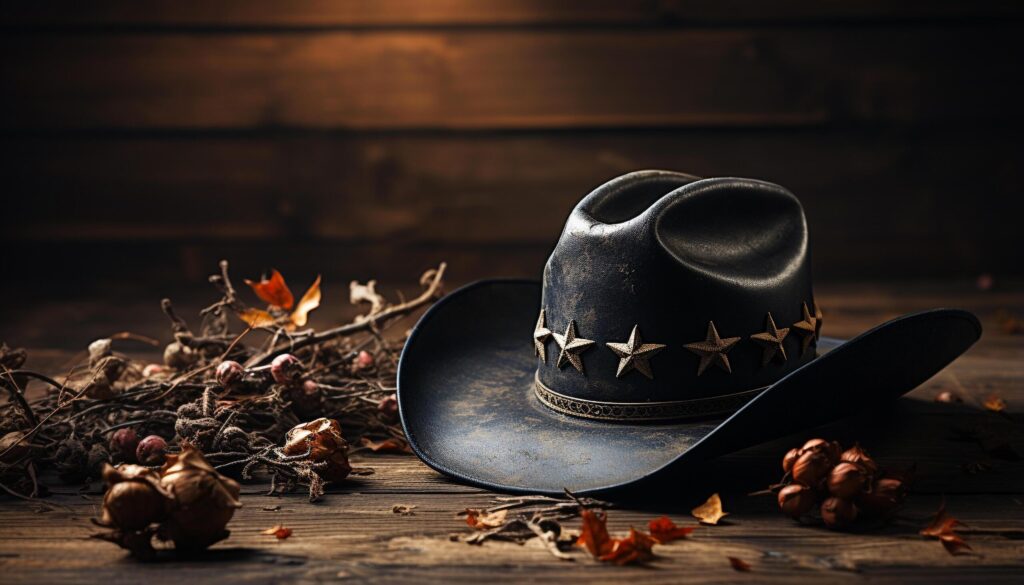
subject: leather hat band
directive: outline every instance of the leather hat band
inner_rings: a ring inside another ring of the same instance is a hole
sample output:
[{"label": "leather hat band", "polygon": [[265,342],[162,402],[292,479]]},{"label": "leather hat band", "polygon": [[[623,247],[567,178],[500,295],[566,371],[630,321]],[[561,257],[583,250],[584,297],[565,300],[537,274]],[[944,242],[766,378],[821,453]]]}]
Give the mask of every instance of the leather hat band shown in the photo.
[{"label": "leather hat band", "polygon": [[539,376],[535,374],[534,391],[537,398],[547,407],[564,414],[586,418],[613,421],[661,421],[729,415],[758,395],[765,387],[722,396],[679,401],[629,403],[593,401],[570,397],[554,391],[540,381]]}]

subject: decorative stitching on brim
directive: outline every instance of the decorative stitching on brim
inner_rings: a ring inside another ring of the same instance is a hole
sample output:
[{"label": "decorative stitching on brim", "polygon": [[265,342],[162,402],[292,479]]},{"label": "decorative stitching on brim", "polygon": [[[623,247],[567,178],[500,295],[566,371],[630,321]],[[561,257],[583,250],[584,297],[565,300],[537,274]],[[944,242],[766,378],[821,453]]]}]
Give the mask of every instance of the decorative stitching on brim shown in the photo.
[{"label": "decorative stitching on brim", "polygon": [[535,374],[534,393],[541,403],[555,411],[565,414],[584,418],[613,421],[662,421],[706,417],[731,414],[767,388],[763,387],[727,395],[697,399],[677,401],[630,403],[596,401],[574,398],[559,393],[549,388],[540,381],[539,374]]}]

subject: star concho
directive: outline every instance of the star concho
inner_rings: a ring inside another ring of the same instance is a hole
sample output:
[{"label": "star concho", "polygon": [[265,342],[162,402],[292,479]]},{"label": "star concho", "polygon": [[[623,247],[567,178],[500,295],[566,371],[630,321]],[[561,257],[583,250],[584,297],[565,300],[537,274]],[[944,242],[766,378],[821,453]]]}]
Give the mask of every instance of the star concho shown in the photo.
[{"label": "star concho", "polygon": [[654,378],[649,362],[650,358],[666,347],[665,344],[643,343],[639,332],[638,325],[635,325],[628,340],[623,343],[609,342],[605,344],[620,358],[616,374],[617,379],[634,369],[650,379]]},{"label": "star concho", "polygon": [[561,349],[556,364],[560,368],[564,366],[567,362],[572,364],[575,369],[584,374],[584,369],[582,359],[580,354],[594,345],[595,341],[579,337],[577,337],[576,325],[574,320],[570,320],[568,325],[564,334],[552,333],[553,336]]},{"label": "star concho", "polygon": [[545,318],[545,309],[541,309],[533,334],[533,339],[535,351],[535,355],[540,357],[541,361],[546,363],[546,343],[552,336],[552,332],[546,327]]},{"label": "star concho", "polygon": [[801,356],[805,354],[810,345],[816,338],[818,330],[817,319],[811,315],[806,303],[802,303],[802,321],[793,324],[792,326],[801,337]]},{"label": "star concho", "polygon": [[726,372],[731,373],[731,367],[726,353],[739,341],[739,337],[721,339],[712,320],[708,322],[706,340],[683,345],[689,350],[700,357],[697,375],[701,375],[713,363]]},{"label": "star concho", "polygon": [[766,332],[755,334],[750,337],[752,340],[763,346],[762,361],[762,367],[765,366],[774,359],[778,359],[781,362],[785,362],[787,358],[783,345],[783,341],[789,332],[789,328],[778,329],[769,311],[766,320]]}]

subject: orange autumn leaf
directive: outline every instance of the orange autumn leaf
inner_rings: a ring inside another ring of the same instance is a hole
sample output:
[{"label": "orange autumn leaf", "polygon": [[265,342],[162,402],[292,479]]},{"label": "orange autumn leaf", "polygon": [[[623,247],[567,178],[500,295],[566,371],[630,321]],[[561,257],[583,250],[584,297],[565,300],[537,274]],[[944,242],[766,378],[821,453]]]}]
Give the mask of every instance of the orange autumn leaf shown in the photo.
[{"label": "orange autumn leaf", "polygon": [[1006,408],[1007,404],[1003,399],[993,394],[987,397],[983,402],[983,406],[988,410],[994,412],[1003,412]]},{"label": "orange autumn leaf", "polygon": [[667,543],[675,540],[684,538],[691,534],[697,527],[679,527],[666,516],[663,516],[649,522],[648,526],[651,536],[659,543]]},{"label": "orange autumn leaf", "polygon": [[269,304],[286,310],[291,309],[294,303],[294,298],[281,273],[274,268],[269,279],[263,277],[258,283],[245,278],[245,283],[250,286],[258,297]]},{"label": "orange autumn leaf", "polygon": [[743,560],[736,557],[728,556],[728,559],[733,569],[739,572],[751,572],[752,567],[749,563]]},{"label": "orange autumn leaf", "polygon": [[954,517],[951,516],[946,512],[945,501],[940,506],[930,525],[920,531],[921,536],[938,539],[949,554],[956,555],[972,549],[954,529],[958,526],[963,526],[964,524]]},{"label": "orange autumn leaf", "polygon": [[652,537],[631,527],[628,537],[621,539],[612,539],[610,550],[597,558],[602,561],[609,562],[621,565],[647,562],[653,558],[653,545],[657,543]]},{"label": "orange autumn leaf", "polygon": [[274,536],[279,540],[285,540],[293,534],[293,530],[282,525],[278,525],[271,528],[261,531],[261,535],[270,535]]},{"label": "orange autumn leaf", "polygon": [[274,317],[268,312],[264,310],[251,308],[247,308],[239,313],[239,317],[251,328],[268,327],[274,325],[275,321]]},{"label": "orange autumn leaf", "polygon": [[408,445],[398,439],[392,438],[385,439],[384,441],[376,442],[367,437],[362,437],[361,440],[362,445],[374,452],[409,453],[410,451]]},{"label": "orange autumn leaf", "polygon": [[703,524],[715,525],[725,516],[729,514],[723,511],[721,499],[718,493],[713,493],[705,503],[693,509],[690,513]]},{"label": "orange autumn leaf", "polygon": [[307,321],[308,313],[320,306],[321,296],[320,286],[321,278],[319,274],[313,283],[300,300],[294,311],[290,316],[291,323],[297,327],[302,327],[306,325]]},{"label": "orange autumn leaf", "polygon": [[491,528],[496,528],[504,524],[507,516],[507,510],[502,510],[492,513],[474,509],[466,509],[466,523],[472,528],[479,530],[483,530]]},{"label": "orange autumn leaf", "polygon": [[613,544],[606,527],[607,519],[606,513],[602,510],[595,510],[583,509],[581,513],[582,527],[581,533],[577,540],[575,545],[584,547],[595,557],[599,557],[609,552]]}]

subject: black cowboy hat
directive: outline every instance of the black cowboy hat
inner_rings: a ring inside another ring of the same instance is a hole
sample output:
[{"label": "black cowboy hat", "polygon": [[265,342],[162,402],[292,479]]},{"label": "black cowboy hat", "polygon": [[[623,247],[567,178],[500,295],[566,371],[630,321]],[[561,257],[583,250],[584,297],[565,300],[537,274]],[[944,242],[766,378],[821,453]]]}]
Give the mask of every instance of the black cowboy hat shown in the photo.
[{"label": "black cowboy hat", "polygon": [[879,405],[912,390],[960,355],[981,336],[980,323],[970,312],[940,309],[900,317],[844,342],[820,336],[823,315],[812,294],[807,226],[800,202],[781,186],[755,180],[731,178],[703,179],[674,172],[642,171],[621,176],[594,190],[575,207],[544,270],[542,283],[504,280],[473,283],[441,299],[417,324],[406,343],[398,369],[398,401],[404,429],[414,452],[429,466],[456,479],[496,490],[556,494],[567,488],[578,493],[601,492],[624,486]]}]

